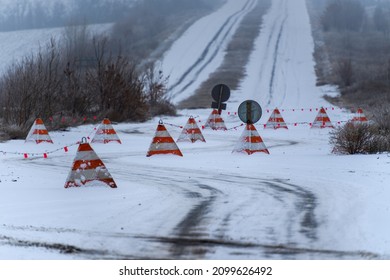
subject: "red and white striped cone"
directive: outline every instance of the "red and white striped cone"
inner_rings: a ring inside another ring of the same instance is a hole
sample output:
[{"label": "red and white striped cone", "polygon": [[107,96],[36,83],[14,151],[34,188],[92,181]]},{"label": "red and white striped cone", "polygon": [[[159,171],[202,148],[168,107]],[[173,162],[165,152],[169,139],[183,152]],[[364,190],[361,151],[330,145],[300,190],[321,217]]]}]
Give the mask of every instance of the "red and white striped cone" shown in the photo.
[{"label": "red and white striped cone", "polygon": [[218,112],[217,108],[216,110],[215,108],[210,115],[204,127],[205,128],[210,128],[214,130],[227,130],[224,121]]},{"label": "red and white striped cone", "polygon": [[330,119],[325,110],[322,106],[314,121],[312,125],[311,124],[311,128],[334,128],[334,127],[331,122]]},{"label": "red and white striped cone", "polygon": [[358,108],[356,115],[355,115],[351,121],[355,123],[367,123],[368,121],[367,117],[366,117],[361,108]]},{"label": "red and white striped cone", "polygon": [[233,152],[237,152],[246,153],[250,155],[257,152],[262,152],[268,154],[269,154],[269,152],[264,143],[258,132],[253,124],[246,124],[246,127],[240,138],[240,139],[233,151]]},{"label": "red and white striped cone", "polygon": [[279,110],[280,109],[275,108],[273,112],[267,122],[264,128],[270,128],[277,129],[281,128],[288,129],[288,128]]},{"label": "red and white striped cone", "polygon": [[52,143],[54,143],[53,142],[41,118],[37,118],[31,128],[25,140],[25,142],[34,142],[38,144],[43,142]]},{"label": "red and white striped cone", "polygon": [[174,140],[166,129],[162,121],[160,120],[154,137],[147,153],[147,157],[149,157],[153,155],[162,154],[172,154],[180,156],[183,156],[180,150]]},{"label": "red and white striped cone", "polygon": [[117,186],[111,175],[100,158],[99,158],[85,138],[84,137],[78,148],[77,153],[72,165],[72,168],[66,180],[65,188],[74,187],[79,187],[83,186],[87,184],[92,186],[94,181],[98,186],[98,182],[102,182],[112,188],[117,188]]},{"label": "red and white striped cone", "polygon": [[199,141],[206,142],[203,135],[196,122],[194,118],[192,116],[188,119],[187,124],[186,124],[178,138],[177,142],[189,141],[193,143],[199,140]]},{"label": "red and white striped cone", "polygon": [[100,125],[97,130],[91,142],[92,143],[103,143],[105,144],[111,142],[117,142],[121,145],[121,142],[109,119],[105,118]]}]

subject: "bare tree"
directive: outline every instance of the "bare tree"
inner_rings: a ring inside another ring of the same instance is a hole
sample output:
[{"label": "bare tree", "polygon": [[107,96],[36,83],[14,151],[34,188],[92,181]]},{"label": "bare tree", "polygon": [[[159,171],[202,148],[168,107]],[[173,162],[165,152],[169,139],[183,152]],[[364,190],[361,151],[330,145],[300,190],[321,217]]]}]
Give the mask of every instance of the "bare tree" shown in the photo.
[{"label": "bare tree", "polygon": [[350,86],[352,84],[354,75],[353,68],[352,59],[350,58],[344,58],[339,60],[336,66],[336,70],[338,74],[338,76],[340,80],[342,85],[346,86]]}]

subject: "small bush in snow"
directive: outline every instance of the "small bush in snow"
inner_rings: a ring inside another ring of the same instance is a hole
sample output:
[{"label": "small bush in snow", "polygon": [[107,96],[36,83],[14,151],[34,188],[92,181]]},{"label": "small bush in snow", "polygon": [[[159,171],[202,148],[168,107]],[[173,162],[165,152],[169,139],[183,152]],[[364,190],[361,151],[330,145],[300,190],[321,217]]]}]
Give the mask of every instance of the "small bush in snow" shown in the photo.
[{"label": "small bush in snow", "polygon": [[376,108],[373,114],[373,118],[374,120],[378,125],[378,127],[381,133],[385,135],[390,136],[390,109],[388,106],[388,104],[384,103],[380,108]]},{"label": "small bush in snow", "polygon": [[21,139],[22,139],[26,137],[26,130],[18,126],[14,125],[9,125],[11,126],[5,126],[1,128],[0,129],[0,140]]},{"label": "small bush in snow", "polygon": [[379,127],[375,124],[370,124],[349,122],[343,126],[338,128],[331,133],[330,139],[330,143],[333,147],[333,152],[339,154],[371,154],[390,150],[389,141],[389,135],[381,134]]}]

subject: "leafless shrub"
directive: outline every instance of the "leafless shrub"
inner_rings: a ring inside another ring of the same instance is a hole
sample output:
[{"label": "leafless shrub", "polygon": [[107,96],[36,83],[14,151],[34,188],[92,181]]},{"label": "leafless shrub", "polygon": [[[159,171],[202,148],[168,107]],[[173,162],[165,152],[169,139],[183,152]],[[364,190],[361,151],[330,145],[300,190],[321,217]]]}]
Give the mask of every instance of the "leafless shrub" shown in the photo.
[{"label": "leafless shrub", "polygon": [[386,105],[384,105],[376,109],[373,113],[373,118],[374,120],[377,124],[380,131],[384,134],[390,136],[390,108],[388,105],[390,102],[389,100],[388,100]]},{"label": "leafless shrub", "polygon": [[343,126],[336,129],[331,133],[330,139],[330,143],[333,147],[333,152],[339,154],[369,154],[381,152],[390,150],[389,148],[386,136],[380,134],[379,130],[377,125],[361,123],[349,122]]},{"label": "leafless shrub", "polygon": [[338,82],[344,86],[349,86],[352,84],[353,80],[354,73],[353,71],[352,60],[350,59],[340,59],[338,62],[336,68],[335,66],[340,82]]},{"label": "leafless shrub", "polygon": [[150,64],[146,67],[146,71],[144,73],[144,81],[145,91],[148,102],[150,106],[150,113],[152,116],[163,115],[176,115],[176,110],[166,95],[167,89],[166,85],[168,81],[168,77],[164,77],[162,70],[157,69],[155,64]]},{"label": "leafless shrub", "polygon": [[23,139],[28,131],[26,133],[26,130],[18,126],[14,125],[9,125],[11,126],[4,126],[1,128],[0,139],[1,140],[19,139]]},{"label": "leafless shrub", "polygon": [[[165,98],[166,93],[165,80],[161,71],[156,77],[138,70],[136,63],[128,57],[119,55],[113,55],[108,37],[88,37],[78,42],[77,46],[70,42],[74,42],[80,37],[78,32],[73,32],[76,40],[69,39],[69,32],[66,45],[60,45],[54,40],[37,54],[29,56],[20,62],[12,66],[9,70],[0,80],[0,117],[4,125],[19,128],[9,130],[10,134],[17,136],[14,131],[20,130],[24,137],[35,118],[39,117],[45,120],[51,119],[50,125],[52,129],[62,129],[69,125],[77,125],[82,123],[85,116],[109,117],[114,121],[145,121],[157,112],[161,114],[172,114],[175,109]],[[62,122],[62,118],[72,119],[72,122]],[[60,120],[55,120],[54,116],[60,116]],[[81,34],[86,34],[85,30],[81,30]],[[149,76],[149,80],[145,78]]]}]

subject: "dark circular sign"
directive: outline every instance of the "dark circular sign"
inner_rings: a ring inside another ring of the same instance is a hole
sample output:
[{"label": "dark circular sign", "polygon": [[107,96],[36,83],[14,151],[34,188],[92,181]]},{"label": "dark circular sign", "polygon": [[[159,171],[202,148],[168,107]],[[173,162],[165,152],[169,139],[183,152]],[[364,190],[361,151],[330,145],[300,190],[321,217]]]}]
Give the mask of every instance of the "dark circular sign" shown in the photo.
[{"label": "dark circular sign", "polygon": [[214,86],[211,94],[213,98],[216,102],[225,102],[229,99],[230,95],[230,89],[227,85],[223,84],[219,84],[215,86]]},{"label": "dark circular sign", "polygon": [[259,121],[262,115],[262,110],[260,106],[256,101],[250,100],[246,100],[239,105],[238,111],[238,115],[239,117],[244,123],[253,124]]}]

